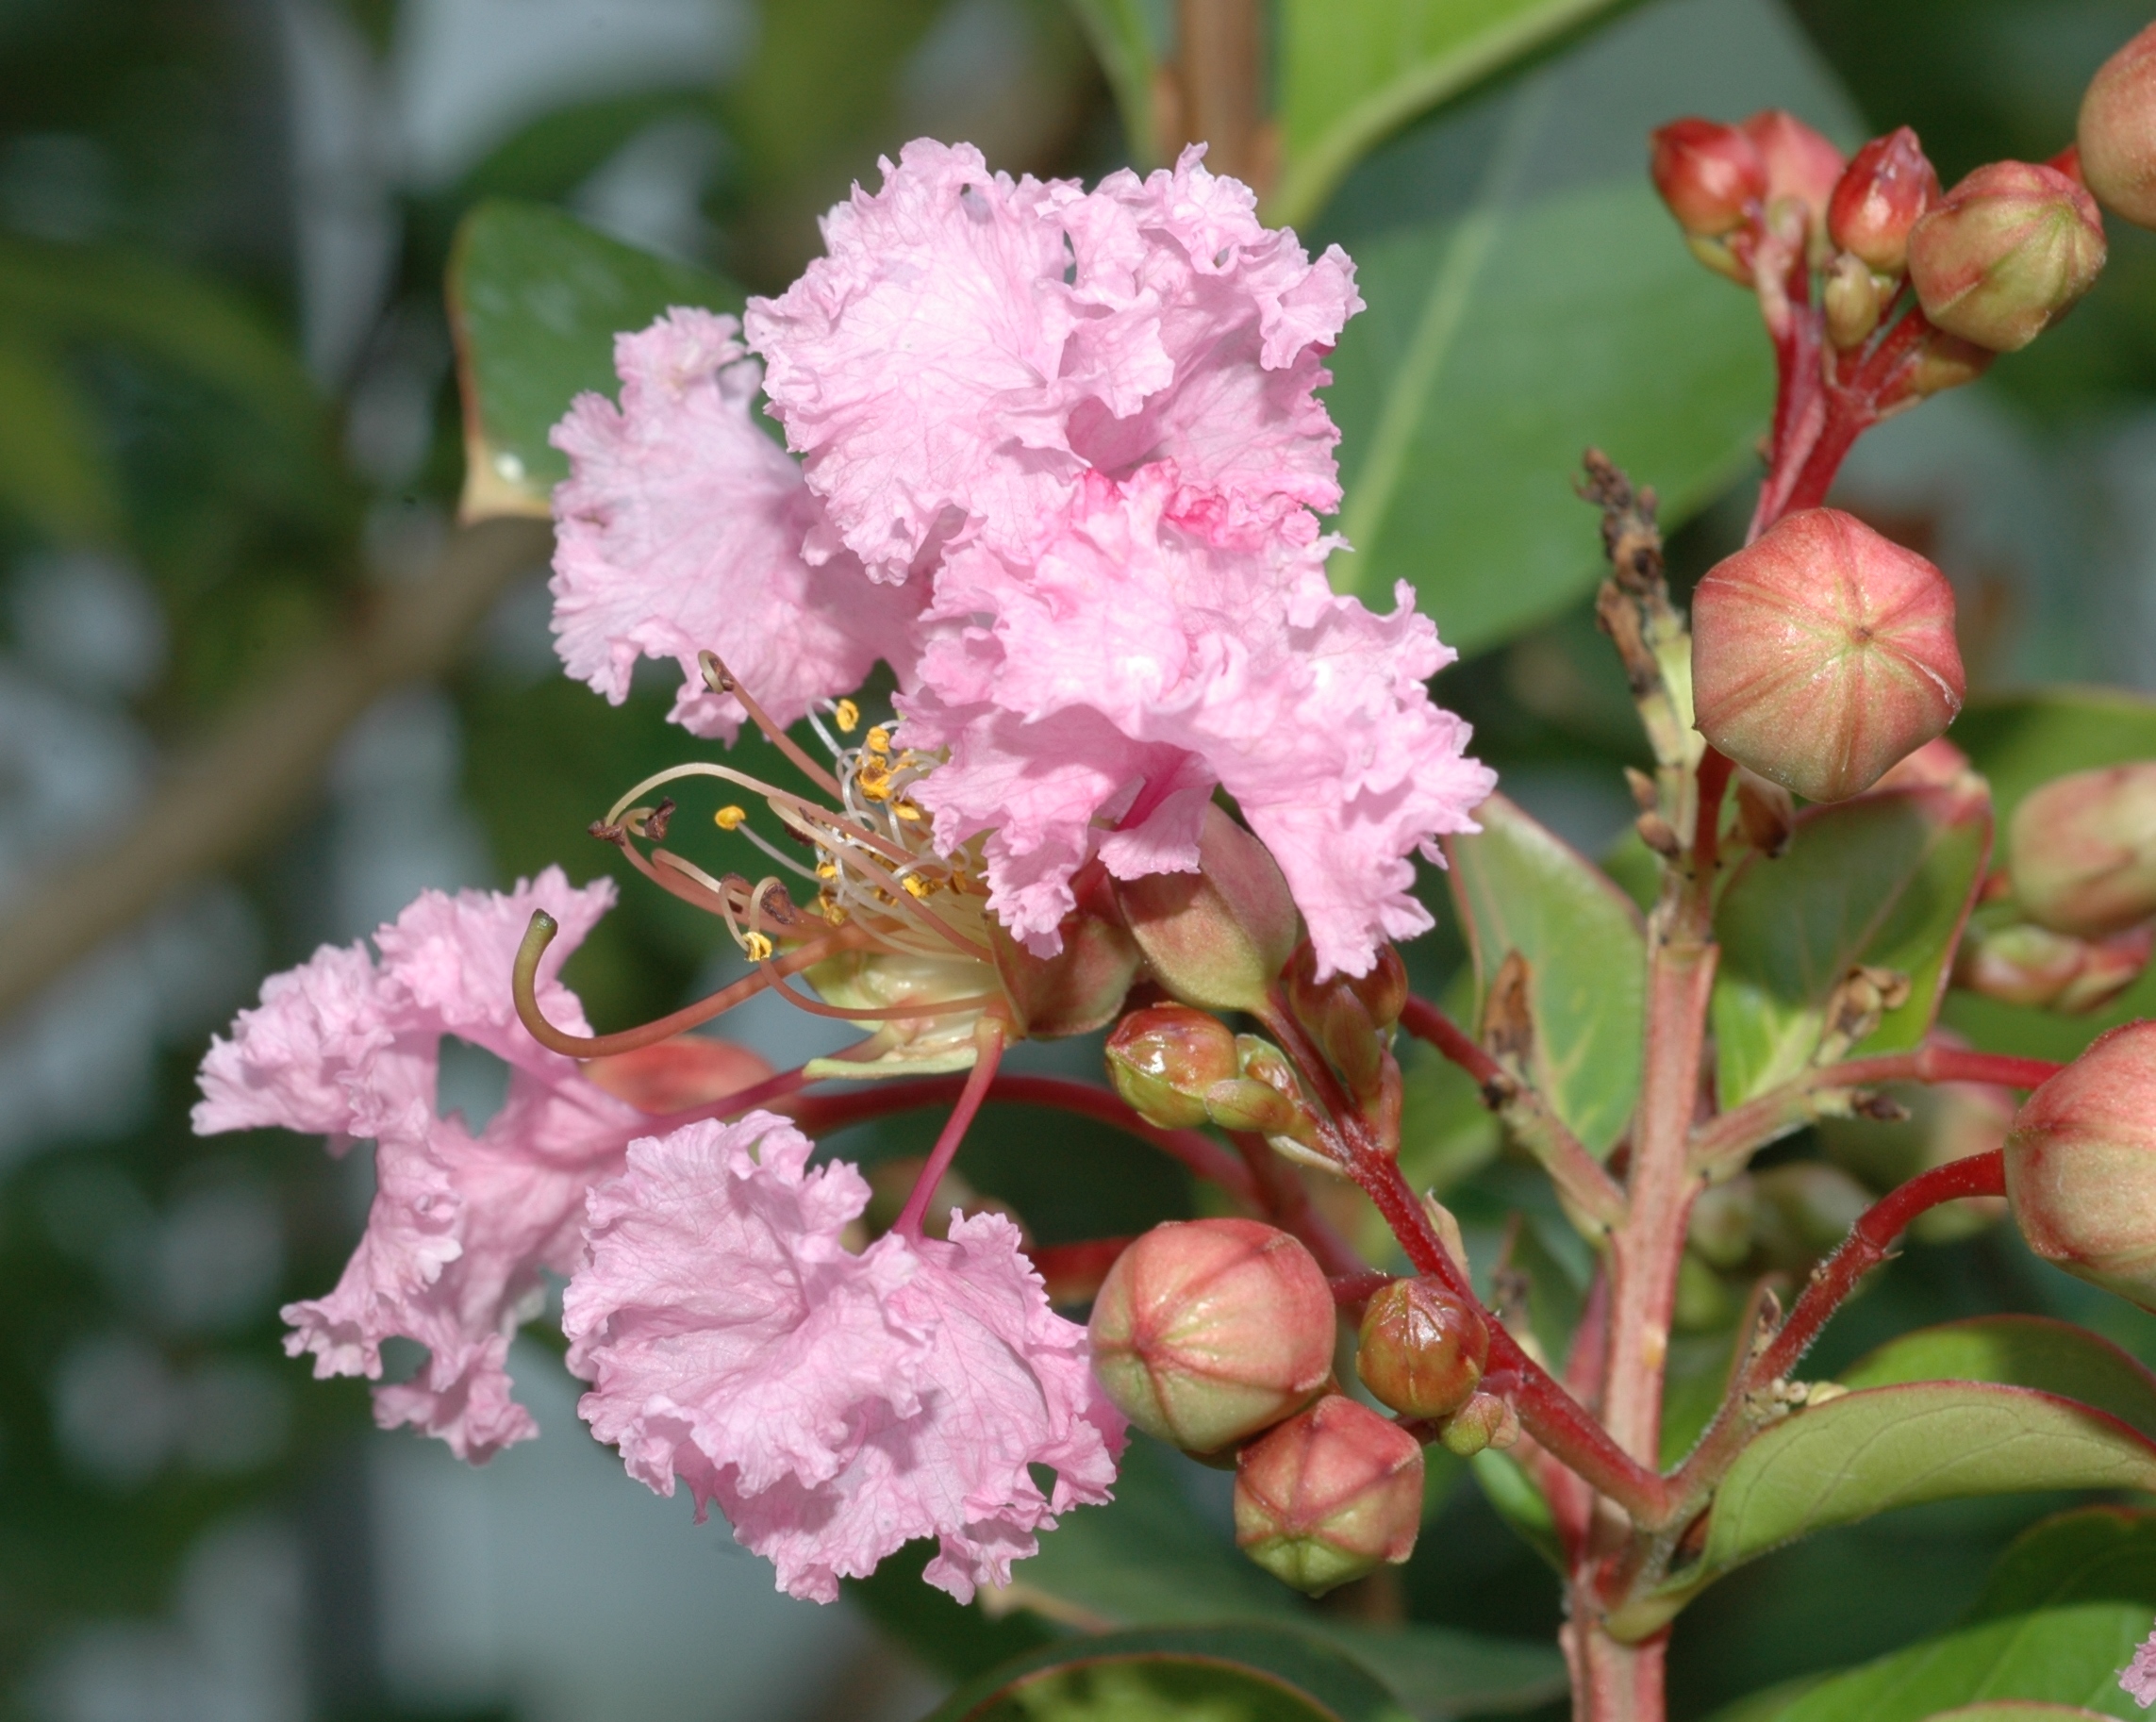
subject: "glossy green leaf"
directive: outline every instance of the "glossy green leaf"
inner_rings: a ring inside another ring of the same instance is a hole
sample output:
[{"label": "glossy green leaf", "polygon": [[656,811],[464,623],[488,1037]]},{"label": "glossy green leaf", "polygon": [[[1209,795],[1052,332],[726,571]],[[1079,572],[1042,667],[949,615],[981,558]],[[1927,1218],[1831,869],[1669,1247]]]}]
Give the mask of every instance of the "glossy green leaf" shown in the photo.
[{"label": "glossy green leaf", "polygon": [[1479,1002],[1508,953],[1517,951],[1528,963],[1534,1035],[1532,1074],[1536,1086],[1592,1153],[1606,1153],[1624,1132],[1636,1101],[1640,1076],[1646,959],[1642,921],[1632,902],[1606,875],[1500,794],[1479,808],[1480,834],[1447,839],[1449,880],[1473,957]]},{"label": "glossy green leaf", "polygon": [[1679,519],[1726,488],[1745,467],[1771,395],[1770,366],[1750,301],[1701,269],[1673,238],[1650,189],[1627,179],[1509,208],[1501,173],[1476,208],[1456,222],[1385,237],[1357,249],[1358,283],[1369,308],[1351,322],[1334,356],[1330,406],[1341,427],[1345,499],[1338,524],[1355,550],[1334,557],[1334,585],[1386,608],[1396,580],[1413,581],[1448,643],[1468,652],[1495,643],[1569,603],[1600,578],[1594,519],[1569,489],[1583,450],[1593,443],[1661,491],[1667,519]]},{"label": "glossy green leaf", "polygon": [[551,207],[504,200],[482,204],[460,224],[449,267],[449,306],[464,399],[467,467],[462,513],[467,521],[503,514],[545,515],[552,487],[568,474],[566,458],[547,442],[547,434],[580,391],[617,392],[612,353],[615,334],[642,328],[671,306],[695,306],[738,313],[744,295],[725,278],[622,244]]},{"label": "glossy green leaf", "polygon": [[2109,1414],[2055,1396],[2015,1386],[1966,1382],[1920,1382],[1855,1391],[1801,1411],[1752,1441],[1722,1480],[1700,1561],[1667,1585],[1660,1598],[1673,1609],[1736,1565],[1800,1536],[1903,1506],[1957,1498],[2061,1488],[2156,1489],[2156,1441]]},{"label": "glossy green leaf", "polygon": [[985,1675],[954,1694],[927,1722],[1409,1722],[1383,1684],[1348,1656],[1309,1635],[1280,1626],[1219,1626],[1120,1633],[1058,1643]]},{"label": "glossy green leaf", "polygon": [[1563,36],[1617,9],[1626,0],[1361,0],[1347,8],[1322,0],[1284,0],[1279,16],[1281,170],[1267,219],[1294,227],[1310,220],[1356,161],[1386,135],[1428,109],[1449,101]]},{"label": "glossy green leaf", "polygon": [[1154,136],[1154,85],[1159,67],[1161,41],[1167,20],[1161,0],[1070,0],[1115,97],[1129,156],[1140,171],[1152,167],[1161,158],[1161,141]]},{"label": "glossy green leaf", "polygon": [[1830,997],[1857,964],[1904,972],[1912,982],[1911,996],[1857,1049],[1866,1054],[1909,1049],[1919,1043],[1934,1018],[1948,964],[1989,855],[1991,824],[1985,801],[1952,789],[1920,789],[1878,794],[1802,812],[1786,853],[1772,859],[1754,853],[1742,863],[1718,905],[1716,927],[1723,950],[1712,1006],[1720,1102],[1726,1109],[1803,1071],[1819,1050]]},{"label": "glossy green leaf", "polygon": [[1719,1714],[1715,1722],[1826,1722],[1850,1716],[1867,1722],[2045,1722],[2046,1717],[2136,1715],[2115,1679],[2156,1608],[2156,1513],[2099,1505],[2055,1515],[2025,1531],[2000,1556],[1982,1596],[1956,1631],[1843,1674],[1816,1677],[1754,1696]]},{"label": "glossy green leaf", "polygon": [[1554,1648],[1537,1642],[1510,1641],[1434,1626],[1346,1630],[1248,1563],[1235,1548],[1226,1529],[1200,1514],[1175,1471],[1176,1461],[1155,1444],[1136,1440],[1126,1452],[1112,1503],[1066,1515],[1034,1557],[1016,1568],[1003,1600],[1087,1630],[1189,1625],[1228,1620],[1270,1620],[1341,1646],[1387,1681],[1402,1703],[1426,1722],[1489,1710],[1525,1707],[1564,1690],[1564,1671]]},{"label": "glossy green leaf", "polygon": [[1962,1381],[2011,1384],[2072,1399],[2105,1412],[2156,1441],[2156,1376],[2123,1349],[2074,1324],[2041,1316],[2010,1315],[1971,1318],[1916,1331],[1879,1347],[1839,1375],[1840,1383],[1853,1390],[1919,1382]]}]

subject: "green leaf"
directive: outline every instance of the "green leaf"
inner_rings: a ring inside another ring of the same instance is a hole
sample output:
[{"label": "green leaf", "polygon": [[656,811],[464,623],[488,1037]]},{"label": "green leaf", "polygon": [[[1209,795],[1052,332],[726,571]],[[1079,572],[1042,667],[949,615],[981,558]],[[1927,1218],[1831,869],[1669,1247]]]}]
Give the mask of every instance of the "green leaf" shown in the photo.
[{"label": "green leaf", "polygon": [[50,540],[62,545],[108,539],[118,531],[120,511],[115,477],[102,443],[100,430],[72,378],[51,355],[35,344],[0,338],[0,505],[17,514]]},{"label": "green leaf", "polygon": [[1737,1565],[1816,1531],[1860,1520],[1890,1509],[1950,1498],[2058,1488],[2156,1488],[2156,1441],[2106,1412],[2030,1388],[1975,1382],[1916,1382],[1854,1391],[1801,1411],[1759,1436],[1741,1453],[1717,1490],[1704,1547],[1697,1565],[1674,1578],[1630,1624],[1656,1624]]},{"label": "green leaf", "polygon": [[2074,1722],[2078,1718],[2101,1718],[2102,1714],[2077,1706],[2060,1705],[2030,1700],[2009,1699],[1974,1704],[1934,1714],[1927,1722]]},{"label": "green leaf", "polygon": [[1154,91],[1166,23],[1165,12],[1157,0],[1070,0],[1115,95],[1130,159],[1142,172],[1161,159],[1162,141],[1155,136]]},{"label": "green leaf", "polygon": [[1139,1439],[1125,1453],[1112,1503],[1064,1515],[1055,1532],[1042,1538],[1039,1553],[1018,1567],[1001,1600],[1085,1630],[1192,1625],[1227,1620],[1268,1621],[1343,1646],[1387,1681],[1402,1702],[1425,1722],[1487,1710],[1524,1708],[1564,1690],[1564,1668],[1553,1648],[1541,1643],[1502,1640],[1435,1626],[1354,1630],[1336,1625],[1240,1557],[1224,1528],[1209,1522],[1192,1503],[1165,1449]]},{"label": "green leaf", "polygon": [[[1350,8],[1317,0],[1284,0],[1279,16],[1281,174],[1266,215],[1269,222],[1297,227],[1315,216],[1353,164],[1383,138],[1419,114],[1459,95],[1560,38],[1615,10],[1624,0],[1361,0]],[[1104,0],[1088,0],[1082,12]]]},{"label": "green leaf", "polygon": [[1753,853],[1741,864],[1717,907],[1716,925],[1722,951],[1711,1011],[1718,1055],[1718,1093],[1725,1109],[1801,1073],[1820,1049],[1829,998],[1856,964],[1899,970],[1911,979],[1911,994],[1857,1050],[1867,1055],[1917,1046],[1934,1018],[1952,951],[1981,882],[1990,847],[1991,820],[1985,800],[1955,789],[1929,788],[1882,793],[1802,812],[1788,850],[1780,859]]},{"label": "green leaf", "polygon": [[1516,950],[1530,966],[1530,1008],[1534,1031],[1531,1074],[1537,1088],[1592,1153],[1607,1154],[1631,1120],[1640,1080],[1646,959],[1642,919],[1628,896],[1592,865],[1501,795],[1493,795],[1477,811],[1481,833],[1446,839],[1450,884],[1472,955],[1480,1006],[1500,966]]},{"label": "green leaf", "polygon": [[[1902,1717],[1967,1722],[1991,1714],[2000,1722],[2092,1714],[2068,1705],[2053,1712],[2043,1705],[2065,1697],[2098,1705],[2096,1715],[2133,1715],[2115,1686],[2115,1674],[2132,1649],[2107,1632],[2100,1614],[2079,1616],[2073,1612],[2100,1604],[2121,1609],[2125,1631],[2138,1639],[2156,1605],[2156,1513],[2099,1505],[2053,1515],[2024,1532],[2001,1555],[1964,1628],[2003,1623],[2008,1631],[1970,1639],[1958,1631],[1943,1644],[1915,1647],[1849,1674],[1807,1679],[1749,1698],[1718,1714],[1715,1722],[1779,1722],[1799,1715],[1796,1700],[1816,1690],[1852,1708],[1802,1713],[1806,1722],[1849,1714],[1884,1722]],[[1940,1686],[1941,1664],[1971,1652],[1979,1658],[1978,1680],[1949,1691]],[[2061,1668],[2058,1658],[2080,1646],[2084,1666]],[[1977,1699],[1969,1708],[1940,1712],[1931,1707]],[[1866,1699],[1882,1708],[1856,1709]]]},{"label": "green leaf", "polygon": [[2075,1400],[2107,1413],[2156,1441],[2156,1376],[2124,1349],[2077,1325],[2047,1317],[2009,1315],[1978,1317],[1924,1329],[1898,1337],[1865,1356],[1839,1376],[1839,1383],[1853,1390],[1919,1382],[1954,1380],[2015,1385]]},{"label": "green leaf", "polygon": [[505,514],[546,515],[551,488],[568,474],[567,459],[547,442],[547,434],[580,391],[615,395],[618,386],[611,357],[615,334],[643,328],[669,306],[691,306],[739,313],[742,291],[722,277],[620,243],[548,206],[495,200],[476,207],[458,228],[449,271],[449,312],[457,349],[465,412],[467,469],[461,513],[467,521]]},{"label": "green leaf", "polygon": [[1355,550],[1334,558],[1334,585],[1385,609],[1397,580],[1412,581],[1448,643],[1467,653],[1496,643],[1570,603],[1600,578],[1594,519],[1569,489],[1583,449],[1593,443],[1658,491],[1671,524],[1717,495],[1743,471],[1771,399],[1770,361],[1751,302],[1700,267],[1675,239],[1647,185],[1628,179],[1507,207],[1511,181],[1533,132],[1519,129],[1500,150],[1475,208],[1457,221],[1408,229],[1357,247],[1358,284],[1369,308],[1350,323],[1333,357],[1329,405],[1340,427],[1345,498],[1338,524]]},{"label": "green leaf", "polygon": [[927,1722],[1408,1722],[1382,1683],[1343,1653],[1306,1634],[1278,1626],[1218,1626],[1137,1631],[1070,1641],[1044,1648],[969,1683],[938,1709]]}]

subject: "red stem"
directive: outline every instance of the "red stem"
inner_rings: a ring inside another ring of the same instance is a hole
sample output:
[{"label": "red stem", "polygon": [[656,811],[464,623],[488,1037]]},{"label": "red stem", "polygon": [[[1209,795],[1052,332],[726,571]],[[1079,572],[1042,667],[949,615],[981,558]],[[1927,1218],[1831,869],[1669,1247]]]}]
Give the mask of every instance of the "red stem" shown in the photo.
[{"label": "red stem", "polygon": [[891,1230],[918,1242],[929,1204],[992,1085],[1005,1046],[1004,1023],[995,1016],[985,1016],[975,1029],[976,1061],[966,1079],[963,1089]]},{"label": "red stem", "polygon": [[2039,1086],[2066,1067],[2054,1061],[1977,1051],[1928,1044],[1912,1053],[1884,1055],[1825,1067],[1817,1074],[1822,1086],[1843,1087],[1898,1081],[1932,1083],[1977,1083],[2027,1090]]},{"label": "red stem", "polygon": [[[1161,1129],[1146,1122],[1108,1090],[1067,1079],[997,1073],[988,1087],[987,1101],[1051,1107],[1094,1119],[1145,1141],[1179,1161],[1197,1175],[1221,1186],[1248,1208],[1260,1206],[1259,1192],[1246,1166],[1219,1144],[1195,1131]],[[948,1103],[960,1095],[967,1080],[954,1076],[867,1083],[851,1091],[820,1094],[801,1102],[793,1111],[798,1123],[813,1134],[900,1112]]]},{"label": "red stem", "polygon": [[1697,769],[1696,780],[1698,807],[1694,845],[1694,864],[1696,876],[1702,882],[1710,880],[1717,865],[1721,804],[1733,770],[1733,763],[1711,744],[1705,751]]},{"label": "red stem", "polygon": [[1496,1060],[1435,1005],[1411,994],[1399,1019],[1411,1035],[1434,1047],[1440,1054],[1469,1075],[1486,1092],[1503,1089],[1507,1076]]}]

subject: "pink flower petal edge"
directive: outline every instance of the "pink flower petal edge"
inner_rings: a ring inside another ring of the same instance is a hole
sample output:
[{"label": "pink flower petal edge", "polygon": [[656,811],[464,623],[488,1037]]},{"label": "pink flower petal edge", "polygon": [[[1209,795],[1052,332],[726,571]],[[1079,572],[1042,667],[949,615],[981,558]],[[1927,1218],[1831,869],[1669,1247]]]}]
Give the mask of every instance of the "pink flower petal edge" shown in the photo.
[{"label": "pink flower petal edge", "polygon": [[2156,1704],[2156,1630],[2152,1630],[2148,1638],[2137,1647],[2128,1667],[2119,1673],[2118,1684],[2144,1711]]},{"label": "pink flower petal edge", "polygon": [[[888,1234],[856,1256],[839,1239],[869,1200],[865,1180],[843,1162],[808,1170],[812,1143],[784,1118],[753,1112],[735,1124],[699,1123],[632,1144],[623,1175],[592,1190],[589,1205],[589,1259],[572,1280],[563,1308],[572,1367],[593,1384],[579,1407],[598,1438],[619,1448],[632,1475],[670,1497],[679,1478],[704,1511],[717,1503],[743,1545],[773,1561],[781,1590],[830,1602],[842,1577],[865,1575],[907,1539],[938,1538],[927,1579],[966,1601],[979,1583],[1001,1584],[1066,1508],[1107,1499],[1124,1425],[1092,1382],[1084,1330],[1053,1314],[1008,1221],[995,1215],[954,1219],[949,1243]],[[1026,1467],[1052,1466],[1057,1481],[1044,1497]]]},{"label": "pink flower petal edge", "polygon": [[850,555],[811,566],[802,544],[821,516],[796,465],[750,418],[761,368],[744,356],[735,319],[697,309],[673,309],[645,330],[617,338],[616,363],[622,384],[621,407],[595,393],[579,396],[551,439],[572,460],[572,475],[555,491],[557,542],[552,586],[558,649],[568,670],[618,705],[626,696],[637,658],[674,659],[684,674],[672,717],[694,733],[732,739],[746,716],[738,700],[711,692],[698,668],[698,652],[711,649],[780,723],[792,723],[818,704],[857,687],[882,657],[904,677],[911,668],[913,622],[924,598],[919,588],[872,586]]},{"label": "pink flower petal edge", "polygon": [[[316,1375],[381,1375],[381,1343],[396,1335],[425,1345],[429,1357],[412,1381],[375,1388],[375,1416],[384,1428],[411,1423],[474,1463],[538,1432],[527,1411],[514,1400],[506,1364],[510,1334],[541,1305],[540,1269],[568,1272],[580,1253],[584,1198],[593,1180],[619,1170],[627,1142],[647,1121],[584,1078],[576,1062],[538,1046],[516,1019],[508,985],[512,961],[533,908],[545,908],[562,926],[541,969],[539,995],[551,1019],[581,1033],[583,1010],[556,974],[614,899],[608,881],[575,890],[556,868],[506,894],[426,892],[375,936],[378,962],[361,946],[321,949],[308,963],[265,981],[258,1007],[243,1012],[205,1058],[193,1126],[199,1134],[272,1125],[328,1135],[339,1151],[353,1137],[373,1138],[376,1188],[365,1233],[333,1291],[286,1307],[289,1354],[313,1353]],[[474,1133],[460,1115],[436,1116],[440,1040],[450,1035],[484,1048],[510,1065],[507,1097],[495,1116]]]}]

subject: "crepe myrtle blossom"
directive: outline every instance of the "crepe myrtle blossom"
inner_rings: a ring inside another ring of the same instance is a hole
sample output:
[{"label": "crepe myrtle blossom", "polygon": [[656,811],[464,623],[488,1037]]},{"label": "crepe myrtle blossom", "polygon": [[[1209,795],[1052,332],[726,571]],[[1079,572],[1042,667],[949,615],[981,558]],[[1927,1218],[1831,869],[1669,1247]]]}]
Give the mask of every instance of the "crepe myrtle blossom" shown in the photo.
[{"label": "crepe myrtle blossom", "polygon": [[[556,631],[570,670],[619,700],[638,653],[689,660],[708,646],[782,724],[851,690],[879,655],[899,678],[897,743],[932,762],[911,791],[949,858],[978,845],[990,914],[1038,956],[1055,953],[1075,872],[1096,854],[1119,878],[1192,869],[1203,803],[1224,786],[1280,862],[1311,931],[1322,974],[1367,970],[1380,940],[1424,931],[1410,858],[1471,822],[1495,778],[1465,754],[1468,726],[1431,703],[1422,682],[1453,657],[1400,588],[1387,617],[1330,592],[1317,514],[1339,502],[1322,357],[1360,303],[1343,253],[1310,259],[1289,233],[1261,226],[1249,188],[1207,173],[1195,147],[1172,170],[1111,175],[1097,190],[992,174],[975,149],[918,141],[824,221],[828,250],[785,295],[751,302],[745,325],[798,468],[748,421],[756,377],[727,320],[678,310],[618,345],[622,407],[586,395],[556,433],[574,474],[557,492]],[[692,731],[731,737],[741,708],[735,697],[691,682],[674,712]]]},{"label": "crepe myrtle blossom", "polygon": [[2119,1675],[2119,1685],[2144,1711],[2156,1704],[2156,1631],[2152,1631],[2148,1637],[2136,1648],[2130,1664]]},{"label": "crepe myrtle blossom", "polygon": [[[374,937],[378,959],[360,945],[323,948],[306,964],[267,980],[257,1007],[243,1012],[205,1058],[192,1124],[199,1134],[271,1125],[327,1136],[336,1153],[357,1139],[373,1139],[377,1186],[364,1236],[332,1292],[285,1307],[290,1355],[314,1354],[316,1375],[381,1375],[381,1342],[395,1334],[425,1345],[429,1360],[411,1382],[374,1388],[375,1418],[385,1428],[411,1423],[474,1463],[539,1432],[529,1413],[512,1399],[506,1362],[510,1334],[542,1307],[541,1268],[567,1273],[580,1258],[585,1196],[594,1180],[620,1170],[627,1140],[651,1123],[565,1057],[540,1048],[518,1021],[511,1000],[510,965],[533,910],[544,908],[564,931],[539,979],[549,1015],[582,1025],[582,1009],[556,971],[614,900],[610,882],[573,889],[557,868],[506,894],[425,892]],[[440,1042],[449,1035],[483,1048],[511,1067],[506,1100],[476,1132],[459,1114],[437,1116]],[[727,1085],[745,1085],[765,1069],[750,1053],[706,1042],[724,1066]]]},{"label": "crepe myrtle blossom", "polygon": [[[702,1515],[716,1502],[743,1545],[773,1561],[781,1588],[799,1598],[834,1601],[839,1577],[863,1576],[907,1539],[934,1535],[940,1546],[924,1577],[965,1602],[981,1583],[1001,1585],[1067,1507],[1107,1499],[1125,1425],[1090,1376],[1085,1330],[1053,1314],[1013,1224],[1000,1214],[954,1215],[946,1242],[902,1224],[855,1255],[839,1239],[870,1200],[867,1182],[845,1162],[807,1170],[813,1144],[785,1118],[756,1111],[729,1125],[705,1121],[631,1144],[625,1172],[590,1194],[589,1262],[572,1280],[563,1306],[571,1368],[593,1384],[579,1408],[599,1439],[619,1447],[630,1474],[666,1497],[685,1482]],[[1037,1465],[1056,1473],[1047,1495],[1028,1471]]]}]

